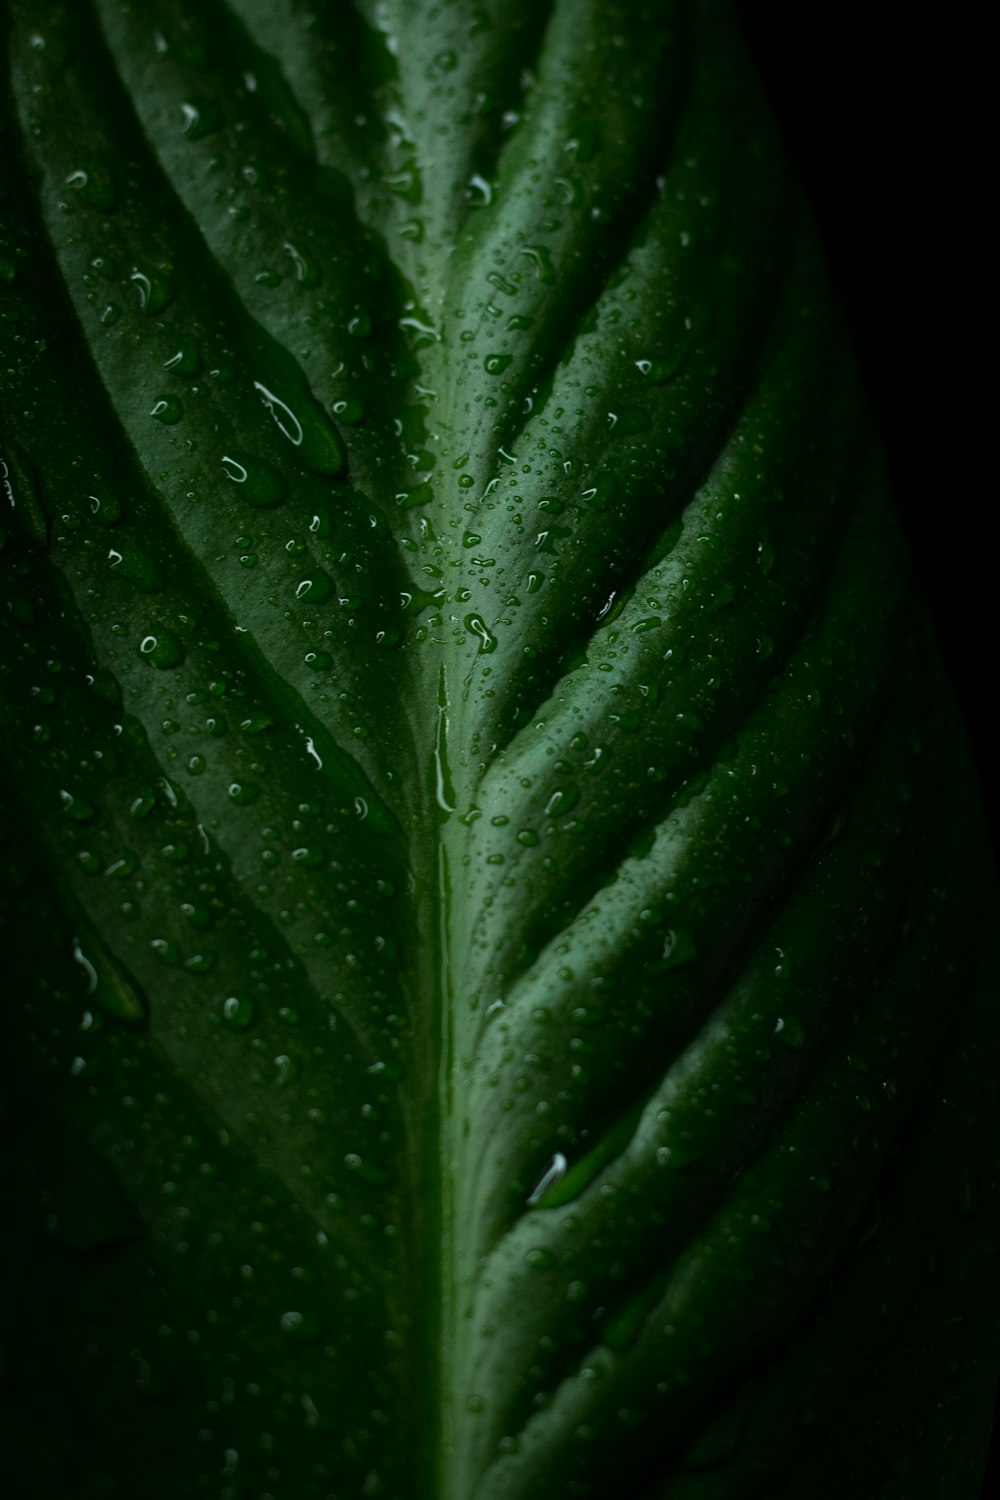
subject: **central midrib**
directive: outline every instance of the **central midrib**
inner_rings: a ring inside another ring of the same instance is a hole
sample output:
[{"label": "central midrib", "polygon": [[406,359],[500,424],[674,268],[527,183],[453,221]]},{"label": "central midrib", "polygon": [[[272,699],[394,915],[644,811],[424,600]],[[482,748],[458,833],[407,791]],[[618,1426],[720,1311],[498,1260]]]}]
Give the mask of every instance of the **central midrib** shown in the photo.
[{"label": "central midrib", "polygon": [[461,1164],[464,1083],[461,1074],[462,965],[456,962],[455,935],[461,924],[455,881],[467,844],[469,830],[457,814],[467,803],[454,788],[448,742],[453,732],[446,666],[429,652],[418,701],[426,705],[424,747],[418,754],[422,806],[414,810],[414,857],[418,912],[414,936],[419,949],[414,966],[417,1035],[423,1035],[424,1078],[413,1102],[411,1181],[416,1242],[412,1259],[416,1317],[410,1369],[413,1456],[408,1491],[413,1500],[473,1500],[474,1490],[462,1458],[462,1430],[465,1405],[462,1299],[463,1275],[463,1194]]}]

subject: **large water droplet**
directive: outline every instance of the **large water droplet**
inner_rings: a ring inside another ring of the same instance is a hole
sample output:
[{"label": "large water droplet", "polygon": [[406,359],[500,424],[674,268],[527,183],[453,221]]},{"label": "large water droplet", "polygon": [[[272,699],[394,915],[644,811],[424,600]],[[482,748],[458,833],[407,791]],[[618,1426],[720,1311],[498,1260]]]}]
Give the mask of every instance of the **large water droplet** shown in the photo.
[{"label": "large water droplet", "polygon": [[82,941],[74,939],[73,956],[86,975],[88,998],[94,1000],[107,1013],[122,1021],[137,1023],[145,1020],[146,1008],[139,985],[123,964],[106,949],[94,935]]},{"label": "large water droplet", "polygon": [[463,621],[468,632],[479,639],[479,654],[491,654],[496,650],[497,644],[496,638],[490,631],[479,614],[468,614]]},{"label": "large water droplet", "polygon": [[222,1003],[223,1019],[226,1026],[237,1032],[247,1030],[252,1024],[255,1017],[255,1007],[251,999],[243,997],[230,996]]},{"label": "large water droplet", "polygon": [[201,367],[200,353],[196,342],[192,339],[182,339],[178,344],[174,353],[163,362],[163,368],[180,375],[187,376],[194,376],[198,374]]},{"label": "large water droplet", "polygon": [[284,488],[277,472],[263,460],[242,450],[233,450],[222,457],[221,461],[227,477],[240,487],[241,498],[256,508],[271,508],[281,503],[284,495]]},{"label": "large water droplet", "polygon": [[175,288],[163,274],[149,266],[137,266],[133,270],[129,278],[138,291],[141,310],[148,314],[155,314],[165,309],[175,296]]},{"label": "large water droplet", "polygon": [[118,192],[114,172],[109,163],[90,160],[76,169],[67,176],[66,183],[87,204],[107,212],[112,211],[117,205]]},{"label": "large water droplet", "polygon": [[182,642],[172,630],[164,627],[151,632],[143,637],[139,645],[139,652],[155,667],[162,670],[174,668],[183,662],[185,654]]},{"label": "large water droplet", "polygon": [[75,822],[83,822],[88,821],[95,817],[95,808],[87,799],[77,793],[72,793],[67,790],[61,790],[59,794],[65,816]]},{"label": "large water droplet", "polygon": [[150,410],[150,415],[160,422],[166,425],[175,425],[183,415],[183,406],[179,399],[172,395],[158,395]]},{"label": "large water droplet", "polygon": [[284,1313],[280,1320],[280,1327],[284,1333],[297,1339],[310,1340],[318,1337],[320,1330],[319,1322],[313,1315],[295,1310]]},{"label": "large water droplet", "polygon": [[333,582],[329,575],[321,568],[314,568],[308,577],[301,580],[295,588],[295,598],[310,605],[317,605],[325,602],[332,597],[335,591]]},{"label": "large water droplet", "polygon": [[536,1206],[552,1188],[558,1184],[566,1174],[567,1168],[567,1159],[563,1153],[558,1152],[553,1155],[550,1163],[526,1201],[529,1207]]},{"label": "large water droplet", "polygon": [[212,102],[198,99],[183,102],[180,106],[183,123],[183,135],[191,141],[197,141],[218,130],[224,121],[219,107]]}]

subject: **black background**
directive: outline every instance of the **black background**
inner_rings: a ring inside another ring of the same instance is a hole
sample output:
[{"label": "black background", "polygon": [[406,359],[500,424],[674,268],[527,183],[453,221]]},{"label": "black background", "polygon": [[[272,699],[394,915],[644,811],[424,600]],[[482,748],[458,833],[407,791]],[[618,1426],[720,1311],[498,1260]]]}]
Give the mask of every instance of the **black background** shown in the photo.
[{"label": "black background", "polygon": [[[996,309],[986,265],[991,243],[986,227],[990,201],[996,194],[996,170],[983,144],[991,132],[981,101],[997,88],[985,75],[986,39],[969,6],[958,3],[918,20],[915,8],[842,0],[835,6],[785,0],[738,0],[744,29],[826,243],[834,283],[853,333],[887,451],[896,499],[970,736],[996,850],[999,808],[990,728],[997,691],[996,552],[988,518],[996,506],[992,459],[997,381],[989,339]],[[1000,1494],[1000,1431],[996,1430],[983,1495]]]},{"label": "black background", "polygon": [[986,56],[985,38],[960,3],[931,21],[916,22],[913,8],[842,0],[835,6],[783,0],[741,0],[738,6],[749,41],[826,243],[834,282],[853,332],[887,449],[898,505],[906,520],[914,555],[970,732],[994,833],[999,809],[990,769],[987,723],[997,691],[994,544],[986,534],[992,499],[990,453],[994,420],[989,386],[996,383],[988,336],[993,300],[988,290],[986,216],[992,169],[980,144],[980,88],[990,89],[976,54]]}]

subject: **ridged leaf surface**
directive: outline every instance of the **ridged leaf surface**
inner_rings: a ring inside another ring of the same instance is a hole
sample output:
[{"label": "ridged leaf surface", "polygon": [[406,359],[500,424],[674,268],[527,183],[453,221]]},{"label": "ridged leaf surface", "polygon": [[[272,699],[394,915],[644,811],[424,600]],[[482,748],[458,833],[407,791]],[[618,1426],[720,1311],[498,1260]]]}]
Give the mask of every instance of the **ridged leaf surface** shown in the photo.
[{"label": "ridged leaf surface", "polygon": [[814,238],[728,14],[712,3],[366,3],[12,0],[2,157],[3,757],[12,984],[5,1002],[22,1037],[13,1069],[14,1174],[29,1183],[13,1264],[16,1401],[28,1495],[439,1500],[620,1495],[645,1500],[974,1495],[995,1374],[991,1162],[982,1142],[995,1054],[974,997],[988,876],[960,748]]}]

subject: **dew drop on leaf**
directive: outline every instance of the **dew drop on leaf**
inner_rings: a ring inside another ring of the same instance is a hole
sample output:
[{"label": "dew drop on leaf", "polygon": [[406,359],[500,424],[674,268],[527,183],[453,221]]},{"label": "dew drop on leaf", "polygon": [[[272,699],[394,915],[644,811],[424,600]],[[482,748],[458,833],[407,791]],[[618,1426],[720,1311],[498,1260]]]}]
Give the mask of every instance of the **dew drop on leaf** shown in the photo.
[{"label": "dew drop on leaf", "polygon": [[201,367],[201,361],[198,346],[194,339],[184,339],[179,341],[175,350],[163,363],[163,368],[174,374],[191,377],[197,375]]},{"label": "dew drop on leaf", "polygon": [[66,177],[66,185],[84,201],[89,205],[109,213],[117,207],[118,191],[114,170],[108,162],[91,161],[82,164]]},{"label": "dew drop on leaf", "polygon": [[260,787],[254,783],[246,782],[231,782],[227,790],[228,798],[238,806],[247,806],[260,795]]},{"label": "dew drop on leaf", "polygon": [[341,399],[332,403],[331,410],[337,421],[345,425],[352,426],[360,424],[365,418],[366,410],[363,403],[356,399]]},{"label": "dew drop on leaf", "polygon": [[160,395],[155,400],[150,410],[150,415],[158,421],[166,425],[174,425],[178,423],[183,415],[183,405],[177,397],[170,395]]},{"label": "dew drop on leaf", "polygon": [[476,614],[470,614],[465,617],[464,622],[467,631],[479,639],[479,654],[491,654],[496,650],[497,644],[496,638],[488,628],[480,615]]},{"label": "dew drop on leaf", "polygon": [[222,1009],[223,1019],[227,1027],[238,1032],[247,1030],[253,1023],[255,1016],[255,1007],[252,1001],[245,997],[229,996],[224,1000]]},{"label": "dew drop on leaf", "polygon": [[155,938],[150,941],[149,947],[161,962],[170,967],[174,967],[180,964],[180,953],[176,945],[168,939],[162,938]]},{"label": "dew drop on leaf", "polygon": [[88,822],[96,816],[96,809],[90,801],[78,793],[68,791],[64,789],[59,792],[64,816],[74,822]]},{"label": "dew drop on leaf", "polygon": [[168,670],[176,667],[184,661],[185,655],[183,644],[177,635],[170,628],[160,627],[143,636],[139,644],[139,653],[153,666],[161,670]]},{"label": "dew drop on leaf", "polygon": [[98,1004],[104,1012],[120,1020],[132,1023],[143,1022],[146,1016],[146,1005],[138,983],[119,959],[115,958],[94,935],[82,940],[74,940],[73,957],[86,974],[88,999]]},{"label": "dew drop on leaf", "polygon": [[141,310],[149,315],[154,315],[164,310],[171,302],[176,294],[172,283],[162,274],[150,266],[136,266],[131,273],[129,279],[137,290]]},{"label": "dew drop on leaf", "polygon": [[221,462],[227,478],[240,487],[241,498],[255,508],[271,508],[281,503],[284,497],[284,487],[277,472],[265,461],[245,451],[233,449],[222,457]]},{"label": "dew drop on leaf", "polygon": [[295,586],[295,598],[311,605],[323,604],[332,597],[335,591],[333,581],[327,573],[321,568],[314,568],[308,577],[303,579]]},{"label": "dew drop on leaf", "polygon": [[183,135],[192,142],[198,141],[220,129],[223,123],[223,118],[218,106],[210,101],[199,99],[192,99],[181,103],[180,108]]},{"label": "dew drop on leaf", "polygon": [[283,1333],[293,1338],[301,1340],[312,1340],[318,1337],[320,1332],[320,1325],[315,1316],[296,1310],[283,1313],[280,1319],[280,1327]]}]

